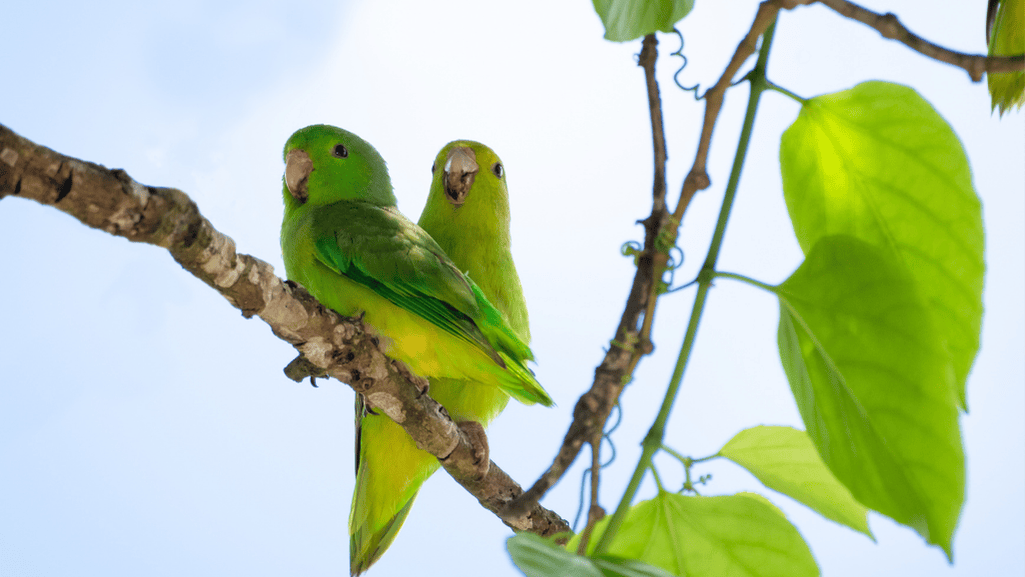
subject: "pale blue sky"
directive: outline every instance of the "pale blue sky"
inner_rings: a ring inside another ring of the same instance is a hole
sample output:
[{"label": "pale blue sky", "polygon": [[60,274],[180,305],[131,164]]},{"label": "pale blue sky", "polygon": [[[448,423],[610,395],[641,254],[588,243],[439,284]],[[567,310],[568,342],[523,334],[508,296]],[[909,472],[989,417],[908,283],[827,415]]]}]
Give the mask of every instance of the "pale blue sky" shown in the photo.
[{"label": "pale blue sky", "polygon": [[[618,247],[643,235],[634,222],[650,211],[650,137],[642,72],[632,61],[640,43],[607,43],[590,3],[418,1],[392,3],[180,2],[15,3],[4,8],[5,50],[0,51],[0,123],[59,152],[126,170],[141,183],[182,188],[240,249],[270,262],[283,275],[279,248],[281,147],[293,130],[314,122],[336,124],[364,136],[388,159],[401,209],[415,219],[424,203],[433,155],[449,139],[472,138],[493,146],[506,163],[512,197],[514,251],[530,308],[538,377],[559,404],[552,410],[513,405],[489,430],[492,457],[521,483],[530,484],[549,462],[619,318],[633,269]],[[0,209],[0,575],[341,575],[348,570],[347,516],[352,487],[352,392],[335,382],[317,388],[291,383],[280,372],[295,353],[257,320],[247,320],[157,247],[133,244],[87,228],[51,208],[7,198]],[[768,494],[798,526],[827,576],[930,576],[1021,575],[1025,570],[1025,361],[1025,115],[1013,113],[1001,121],[989,114],[989,93],[957,69],[930,62],[819,6],[782,16],[770,65],[770,78],[804,97],[839,90],[872,78],[908,83],[929,99],[963,139],[985,209],[988,268],[983,345],[967,388],[971,413],[961,419],[968,461],[968,497],[954,545],[955,566],[911,531],[875,514],[869,518],[878,543],[824,520],[784,497]],[[687,455],[712,454],[739,429],[758,424],[800,424],[775,348],[777,309],[773,297],[734,282],[720,281],[713,291],[666,442]],[[428,481],[397,541],[369,575],[516,575],[503,549],[508,530],[443,473]],[[777,140],[799,109],[786,96],[766,94],[720,265],[773,284],[786,278],[801,260],[782,202]],[[610,510],[617,502],[671,373],[694,292],[682,291],[660,301],[655,355],[645,360],[624,398],[624,421],[614,438],[619,457],[603,478],[602,503]],[[681,80],[713,84],[754,15],[755,1],[699,2],[682,25],[690,63]],[[687,260],[677,279],[690,281],[704,257],[746,101],[745,86],[729,95],[711,157],[713,186],[696,197],[680,233]],[[941,44],[965,51],[983,51],[984,3],[895,1],[865,4],[897,13],[910,28]],[[670,198],[690,165],[703,106],[673,86],[675,36],[662,36],[660,70],[670,150]],[[715,474],[706,495],[759,489],[758,481],[729,464],[712,463],[696,472]],[[544,502],[569,519],[576,513],[581,467],[579,463]],[[678,464],[658,458],[663,479],[679,483]]]}]

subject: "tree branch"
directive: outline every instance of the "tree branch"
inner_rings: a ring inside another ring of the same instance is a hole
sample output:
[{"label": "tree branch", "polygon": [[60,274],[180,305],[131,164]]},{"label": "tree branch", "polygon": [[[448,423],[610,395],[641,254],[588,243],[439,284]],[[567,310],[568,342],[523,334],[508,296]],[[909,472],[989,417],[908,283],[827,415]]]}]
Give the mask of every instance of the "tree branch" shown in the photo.
[{"label": "tree branch", "polygon": [[605,512],[598,502],[600,473],[602,466],[600,460],[600,448],[602,437],[590,442],[592,457],[590,485],[590,505],[588,511],[586,527],[581,531],[579,543],[577,549],[577,554],[582,556],[586,554],[588,544],[594,529],[598,521],[605,517]]},{"label": "tree branch", "polygon": [[[621,499],[595,546],[593,554],[601,554],[608,551],[629,511],[634,498],[646,473],[650,470],[655,476],[656,483],[661,487],[652,459],[659,450],[663,449],[666,426],[681,387],[682,379],[693,349],[712,279],[710,271],[714,271],[729,217],[735,198],[755,121],[761,94],[769,87],[765,75],[775,29],[775,22],[780,8],[775,2],[762,2],[751,28],[762,37],[758,60],[748,77],[750,85],[748,104],[729,180],[725,189],[721,209],[705,260],[696,280],[697,289],[680,352],[658,414],[641,444],[642,453]],[[743,57],[743,52],[754,43],[750,32],[735,52],[734,62]],[[728,70],[723,78],[731,78],[733,73]]]},{"label": "tree branch", "polygon": [[[757,41],[775,20],[780,9],[791,9],[797,6],[811,3],[816,0],[766,0],[760,4],[749,32],[739,44],[734,54],[720,78],[702,97],[706,104],[704,119],[694,162],[691,169],[684,180],[679,201],[672,216],[680,223],[696,191],[706,189],[711,184],[707,171],[707,161],[716,122],[724,101],[726,91],[732,84],[734,78],[742,65],[757,50]],[[675,244],[675,233],[672,238]]]},{"label": "tree branch", "polygon": [[12,196],[30,199],[68,213],[86,225],[134,241],[165,247],[181,266],[219,292],[247,318],[260,316],[278,337],[293,345],[311,364],[362,394],[373,407],[398,422],[422,449],[438,457],[443,467],[485,507],[516,531],[529,531],[544,536],[570,530],[567,522],[553,512],[537,505],[517,516],[505,513],[506,503],[522,493],[522,488],[493,462],[483,479],[476,479],[472,444],[438,403],[425,393],[427,381],[412,374],[404,365],[387,357],[359,319],[342,317],[322,306],[299,285],[278,279],[270,265],[247,254],[237,254],[233,240],[217,231],[200,213],[195,203],[180,190],[142,186],[122,171],[74,159],[35,144],[0,124],[0,200]]},{"label": "tree branch", "polygon": [[654,158],[653,213],[665,211],[667,149],[665,138],[659,88],[655,74],[655,65],[657,58],[657,40],[654,34],[648,34],[643,40],[641,53],[638,60],[638,65],[644,69],[652,131]]},{"label": "tree branch", "polygon": [[[574,418],[552,465],[527,492],[509,504],[510,515],[525,510],[535,503],[557,482],[576,458],[582,445],[600,435],[611,411],[641,357],[651,352],[650,333],[659,280],[668,260],[667,253],[659,250],[656,241],[663,246],[675,246],[679,225],[693,195],[711,184],[707,172],[707,159],[713,132],[726,92],[741,66],[757,49],[757,41],[774,22],[780,9],[790,9],[816,0],[766,0],[760,5],[751,29],[739,45],[733,57],[719,80],[705,95],[706,109],[695,161],[683,184],[680,199],[673,214],[668,216],[665,206],[665,164],[667,160],[658,87],[654,74],[657,42],[653,34],[645,37],[638,65],[645,69],[652,123],[655,165],[652,214],[643,223],[646,231],[644,249],[638,256],[635,278],[612,346],[595,372],[595,379],[590,390],[580,397],[574,410]],[[636,328],[642,310],[646,312],[644,327],[639,332]]]},{"label": "tree branch", "polygon": [[899,41],[914,50],[932,59],[964,69],[975,83],[981,81],[984,73],[1001,73],[1025,70],[1025,55],[1009,56],[992,56],[967,54],[942,47],[916,35],[906,28],[894,13],[878,14],[846,0],[817,0],[843,16],[860,22],[879,31],[883,37]]},{"label": "tree branch", "polygon": [[[644,37],[638,65],[644,67],[653,135],[654,161],[653,208],[650,216],[641,222],[645,228],[644,248],[637,256],[637,271],[615,336],[601,364],[597,367],[591,388],[580,397],[574,409],[574,418],[553,463],[528,491],[509,504],[508,514],[516,514],[530,509],[565,473],[577,456],[584,443],[592,443],[597,453],[605,423],[641,358],[654,350],[650,338],[659,281],[668,261],[667,250],[659,250],[660,235],[670,218],[665,207],[666,184],[665,179],[666,150],[659,92],[654,70],[657,57],[657,40],[653,34]],[[644,317],[642,328],[637,329],[642,313]],[[593,470],[592,475],[599,475],[598,470]]]}]

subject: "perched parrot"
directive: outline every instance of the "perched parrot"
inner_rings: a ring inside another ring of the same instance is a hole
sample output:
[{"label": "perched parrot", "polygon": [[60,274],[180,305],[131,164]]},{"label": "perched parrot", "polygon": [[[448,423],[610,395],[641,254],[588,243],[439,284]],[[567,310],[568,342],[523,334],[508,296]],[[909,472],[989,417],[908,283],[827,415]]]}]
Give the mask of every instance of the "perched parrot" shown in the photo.
[{"label": "perched parrot", "polygon": [[[328,125],[313,125],[296,131],[285,144],[284,207],[281,241],[287,275],[327,306],[345,316],[363,315],[364,324],[381,336],[385,352],[431,382],[430,395],[447,407],[453,419],[462,425],[489,420],[511,396],[526,404],[552,405],[552,401],[525,364],[533,356],[523,339],[502,314],[424,230],[398,212],[384,160],[371,145],[350,132]],[[350,569],[353,576],[363,572],[380,557],[397,534],[421,485],[439,465],[435,457],[417,448],[411,438],[386,416],[373,412],[358,395],[356,444],[357,478],[350,515]],[[451,384],[435,390],[434,382]]]},{"label": "perched parrot", "polygon": [[[418,223],[442,247],[457,266],[476,282],[490,302],[505,315],[511,327],[521,339],[529,343],[530,337],[526,304],[511,252],[509,199],[504,166],[497,154],[485,145],[471,141],[453,141],[440,150],[432,167],[433,179],[428,199]],[[500,411],[508,400],[504,398],[496,411]]]}]

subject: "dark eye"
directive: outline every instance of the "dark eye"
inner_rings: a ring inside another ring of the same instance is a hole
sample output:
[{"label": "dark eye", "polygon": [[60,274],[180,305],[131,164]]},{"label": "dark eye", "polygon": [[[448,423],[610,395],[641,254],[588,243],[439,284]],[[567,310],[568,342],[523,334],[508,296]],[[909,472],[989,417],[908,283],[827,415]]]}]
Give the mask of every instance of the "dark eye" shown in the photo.
[{"label": "dark eye", "polygon": [[501,178],[504,174],[504,168],[500,162],[496,162],[492,167],[492,171],[496,177]]},{"label": "dark eye", "polygon": [[432,163],[431,171],[433,175],[434,171],[435,173],[436,167],[436,163]]},{"label": "dark eye", "polygon": [[338,144],[333,148],[332,153],[335,157],[342,158],[346,158],[348,155],[348,151],[346,147],[342,144]]}]

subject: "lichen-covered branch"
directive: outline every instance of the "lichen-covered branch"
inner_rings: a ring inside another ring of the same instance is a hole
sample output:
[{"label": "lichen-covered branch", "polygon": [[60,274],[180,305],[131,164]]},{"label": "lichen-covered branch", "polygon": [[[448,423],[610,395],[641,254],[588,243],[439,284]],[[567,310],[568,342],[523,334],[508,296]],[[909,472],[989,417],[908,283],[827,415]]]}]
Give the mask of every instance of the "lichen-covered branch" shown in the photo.
[{"label": "lichen-covered branch", "polygon": [[932,59],[964,69],[973,81],[978,82],[982,80],[984,73],[1001,73],[1025,70],[1025,55],[1009,56],[992,56],[967,54],[949,49],[931,42],[915,34],[906,28],[893,13],[879,14],[846,0],[817,0],[821,3],[845,17],[858,21],[877,30],[885,38],[899,41],[914,50]]},{"label": "lichen-covered branch", "polygon": [[9,196],[30,199],[65,212],[89,226],[134,241],[165,247],[181,266],[219,292],[248,318],[256,315],[270,326],[275,335],[291,344],[318,370],[348,384],[374,407],[399,423],[421,448],[438,457],[445,469],[486,507],[516,531],[530,531],[545,536],[569,530],[568,524],[557,514],[537,505],[519,515],[505,514],[506,504],[522,493],[522,488],[492,461],[487,474],[479,480],[472,442],[427,393],[425,380],[410,373],[404,365],[387,357],[359,319],[344,318],[325,308],[298,285],[278,279],[270,265],[252,256],[236,253],[233,240],[217,231],[200,213],[195,203],[180,190],[143,186],[129,177],[124,171],[74,159],[33,143],[0,124],[0,201]]}]

